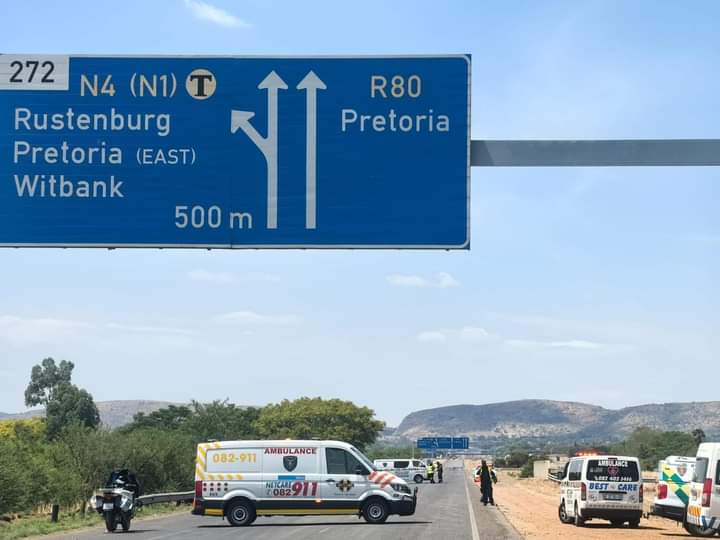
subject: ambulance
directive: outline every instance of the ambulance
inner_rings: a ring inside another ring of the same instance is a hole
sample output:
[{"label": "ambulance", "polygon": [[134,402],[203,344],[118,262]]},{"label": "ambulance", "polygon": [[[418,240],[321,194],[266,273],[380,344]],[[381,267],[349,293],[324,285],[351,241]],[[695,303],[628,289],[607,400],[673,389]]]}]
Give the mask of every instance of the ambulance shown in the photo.
[{"label": "ambulance", "polygon": [[665,459],[660,461],[658,467],[658,479],[656,487],[656,494],[651,509],[651,514],[680,522],[684,521],[685,515],[690,493],[690,484],[694,474],[696,458],[684,456],[669,456]]},{"label": "ambulance", "polygon": [[266,440],[262,441],[232,441],[200,443],[197,448],[194,499],[192,513],[198,515],[224,517],[232,526],[248,526],[259,516],[335,515],[341,514],[357,515],[374,524],[384,523],[390,515],[408,516],[414,514],[417,501],[417,489],[411,490],[406,481],[389,472],[377,471],[368,458],[350,444],[337,441],[298,440]]},{"label": "ambulance", "polygon": [[701,443],[697,451],[695,471],[690,489],[690,494],[686,517],[688,525],[697,527],[696,536],[708,536],[720,530],[720,443]]},{"label": "ambulance", "polygon": [[558,510],[559,519],[564,523],[573,523],[581,528],[589,519],[602,519],[610,521],[612,525],[619,526],[626,522],[633,528],[639,527],[643,506],[643,489],[640,465],[637,457],[598,455],[584,455],[571,458],[565,467],[560,485],[560,504]]},{"label": "ambulance", "polygon": [[385,459],[376,459],[373,463],[375,468],[379,471],[388,471],[409,482],[411,480],[418,484],[422,483],[426,478],[426,464],[420,460],[408,458],[402,459],[387,458]]}]

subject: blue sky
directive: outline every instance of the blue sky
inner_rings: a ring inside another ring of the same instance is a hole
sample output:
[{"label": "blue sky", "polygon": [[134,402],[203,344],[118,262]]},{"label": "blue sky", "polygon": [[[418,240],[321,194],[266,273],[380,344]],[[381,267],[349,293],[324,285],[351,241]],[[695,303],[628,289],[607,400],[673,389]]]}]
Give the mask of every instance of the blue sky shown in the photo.
[{"label": "blue sky", "polygon": [[[240,404],[259,404],[306,395],[347,398],[371,407],[392,425],[412,410],[450,404],[537,398],[585,401],[613,408],[640,403],[717,399],[716,384],[709,379],[717,371],[720,318],[720,168],[472,169],[472,249],[468,252],[412,252],[0,250],[0,411],[20,411],[31,367],[47,355],[76,362],[75,380],[99,399],[207,400],[227,397]],[[469,53],[473,55],[472,138],[720,138],[719,3],[713,0],[688,2],[650,1],[307,2],[158,0],[121,2],[4,0],[1,52],[177,54],[256,54]]]}]

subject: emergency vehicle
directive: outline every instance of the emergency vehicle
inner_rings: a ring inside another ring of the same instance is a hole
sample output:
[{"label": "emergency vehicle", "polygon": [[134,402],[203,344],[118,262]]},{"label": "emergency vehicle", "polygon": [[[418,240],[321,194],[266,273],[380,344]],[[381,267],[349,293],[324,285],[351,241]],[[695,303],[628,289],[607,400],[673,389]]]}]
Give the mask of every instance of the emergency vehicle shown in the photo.
[{"label": "emergency vehicle", "polygon": [[202,443],[197,446],[195,477],[195,490],[192,514],[225,517],[232,526],[246,526],[254,522],[257,516],[282,516],[356,514],[370,523],[383,523],[391,515],[412,515],[415,511],[417,499],[417,487],[413,492],[406,482],[392,473],[377,471],[367,457],[351,445],[337,441],[297,440],[267,440],[263,441],[231,441]]},{"label": "emergency vehicle", "polygon": [[690,484],[694,474],[696,458],[683,456],[669,456],[665,459],[660,461],[658,467],[658,479],[656,487],[656,494],[651,509],[651,514],[680,522],[684,521],[685,515],[690,493]]},{"label": "emergency vehicle", "polygon": [[641,519],[643,500],[643,489],[640,465],[637,457],[598,455],[583,455],[571,458],[565,467],[560,485],[560,502],[558,511],[560,520],[564,523],[573,523],[577,526],[583,526],[588,519],[607,519],[616,527],[627,521],[632,528],[638,527]]},{"label": "emergency vehicle", "polygon": [[710,535],[712,530],[716,531],[720,530],[720,443],[701,443],[697,451],[695,471],[691,485],[689,501],[686,520],[689,525],[693,525],[699,528],[697,534],[705,536]]},{"label": "emergency vehicle", "polygon": [[389,458],[387,459],[378,459],[374,461],[375,468],[380,471],[389,471],[408,482],[411,480],[418,484],[422,483],[426,478],[426,464],[420,460],[416,459],[401,459]]}]

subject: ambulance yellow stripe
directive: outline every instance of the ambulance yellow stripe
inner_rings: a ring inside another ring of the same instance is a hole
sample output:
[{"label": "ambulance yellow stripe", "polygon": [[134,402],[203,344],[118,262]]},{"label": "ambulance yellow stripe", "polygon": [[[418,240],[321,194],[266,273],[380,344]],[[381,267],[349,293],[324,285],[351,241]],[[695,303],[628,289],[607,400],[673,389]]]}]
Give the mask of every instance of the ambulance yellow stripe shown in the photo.
[{"label": "ambulance yellow stripe", "polygon": [[205,509],[204,513],[206,514],[204,515],[217,516],[223,516],[223,510],[221,509]]}]

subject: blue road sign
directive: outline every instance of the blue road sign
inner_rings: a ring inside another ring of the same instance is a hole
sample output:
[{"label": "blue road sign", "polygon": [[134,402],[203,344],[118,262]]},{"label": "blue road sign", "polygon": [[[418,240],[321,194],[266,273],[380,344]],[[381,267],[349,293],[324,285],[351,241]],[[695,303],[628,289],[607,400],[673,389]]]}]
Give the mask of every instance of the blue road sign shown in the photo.
[{"label": "blue road sign", "polygon": [[418,449],[469,449],[469,437],[426,437],[418,439],[416,443]]},{"label": "blue road sign", "polygon": [[0,55],[0,246],[191,247],[226,248],[469,248],[470,56],[269,58],[249,57],[98,57],[43,55]]}]

